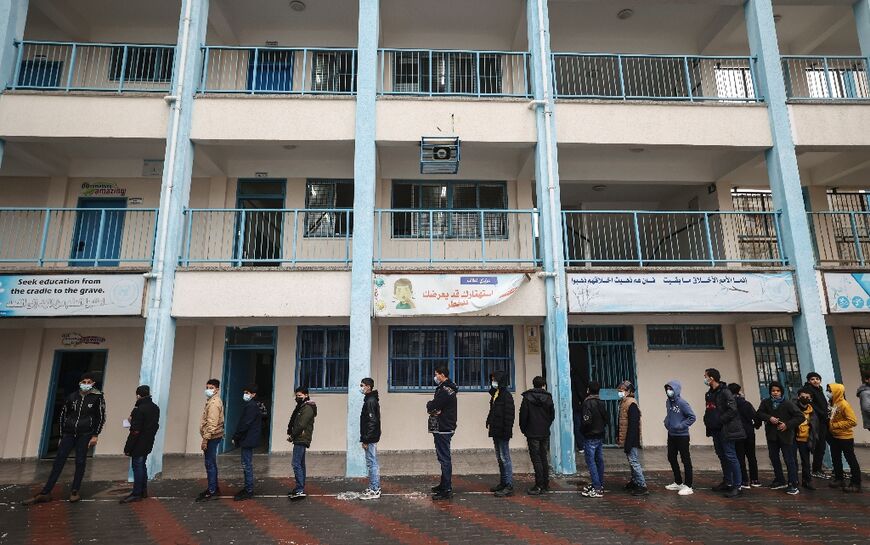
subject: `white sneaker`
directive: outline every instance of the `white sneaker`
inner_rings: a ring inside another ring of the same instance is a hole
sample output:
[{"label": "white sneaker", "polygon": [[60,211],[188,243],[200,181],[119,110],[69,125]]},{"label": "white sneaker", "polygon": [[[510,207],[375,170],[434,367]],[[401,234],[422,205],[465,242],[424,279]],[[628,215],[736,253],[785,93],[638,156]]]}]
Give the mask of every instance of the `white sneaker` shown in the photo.
[{"label": "white sneaker", "polygon": [[678,494],[682,496],[692,495],[694,492],[692,488],[682,484],[682,488],[679,490]]},{"label": "white sneaker", "polygon": [[664,487],[668,490],[673,491],[677,491],[681,490],[684,485],[680,484],[678,484],[674,482]]},{"label": "white sneaker", "polygon": [[372,500],[380,498],[381,494],[381,490],[379,489],[374,490],[368,489],[362,493],[359,498],[361,500]]}]

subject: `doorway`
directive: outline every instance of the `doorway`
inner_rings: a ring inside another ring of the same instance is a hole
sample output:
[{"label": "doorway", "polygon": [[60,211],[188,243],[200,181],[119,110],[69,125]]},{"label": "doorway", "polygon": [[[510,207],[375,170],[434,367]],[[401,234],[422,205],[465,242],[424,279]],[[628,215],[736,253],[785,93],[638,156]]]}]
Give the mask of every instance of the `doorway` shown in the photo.
[{"label": "doorway", "polygon": [[48,395],[40,449],[40,458],[54,458],[57,452],[58,444],[61,437],[61,426],[59,420],[62,408],[67,398],[73,393],[78,391],[78,386],[81,375],[87,372],[93,372],[97,378],[95,388],[102,391],[107,359],[107,350],[59,350],[55,352],[51,379]]},{"label": "doorway", "polygon": [[70,259],[70,266],[85,266],[116,267],[119,263],[127,199],[79,198]]},{"label": "doorway", "polygon": [[605,445],[612,446],[617,443],[618,411],[619,405],[616,387],[624,380],[631,380],[637,390],[635,357],[632,326],[569,326],[569,359],[571,371],[572,390],[582,394],[590,381],[597,381],[601,385],[600,398],[605,402],[610,418],[604,441]]},{"label": "doorway", "polygon": [[236,220],[234,256],[237,265],[246,266],[275,266],[280,263],[282,256],[283,230],[286,184],[286,180],[239,180],[237,192],[237,206],[240,210]]},{"label": "doorway", "polygon": [[266,415],[262,420],[261,441],[260,446],[255,449],[255,453],[268,453],[270,449],[270,435],[273,407],[276,328],[265,327],[259,328],[235,328],[229,327],[226,332],[225,362],[222,385],[222,395],[225,408],[225,435],[221,447],[221,452],[229,452],[235,449],[232,443],[232,437],[235,433],[244,403],[242,398],[243,390],[248,384],[255,383],[258,388],[256,400],[263,405]]},{"label": "doorway", "polygon": [[793,327],[761,327],[752,329],[753,341],[761,400],[769,397],[769,386],[772,381],[779,381],[786,390],[784,394],[786,399],[793,399],[803,384],[795,341]]}]

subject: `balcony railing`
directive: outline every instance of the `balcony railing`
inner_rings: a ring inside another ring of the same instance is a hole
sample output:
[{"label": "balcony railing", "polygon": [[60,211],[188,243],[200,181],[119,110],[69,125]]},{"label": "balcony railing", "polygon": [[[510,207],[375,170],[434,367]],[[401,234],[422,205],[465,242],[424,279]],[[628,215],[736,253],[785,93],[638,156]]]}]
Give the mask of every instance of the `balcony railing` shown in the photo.
[{"label": "balcony railing", "polygon": [[172,80],[175,45],[86,43],[36,41],[16,42],[17,58],[14,75],[9,87],[13,89],[25,89],[55,91],[163,92],[169,92]]},{"label": "balcony railing", "polygon": [[206,264],[238,266],[294,266],[308,263],[349,265],[352,255],[352,209],[187,209],[186,213],[186,229],[183,249],[180,261],[183,266]]},{"label": "balcony railing", "polygon": [[870,263],[870,212],[852,211],[824,211],[808,213],[814,237],[817,263],[823,266],[858,266],[863,267]]},{"label": "balcony railing", "polygon": [[782,252],[779,214],[774,212],[767,213],[719,211],[704,212],[686,211],[563,211],[563,223],[566,265],[571,266],[724,266],[729,265],[782,266],[787,263]]},{"label": "balcony railing", "polygon": [[157,213],[155,209],[83,208],[0,208],[0,265],[7,267],[29,266],[69,266],[114,267],[122,264],[150,266],[154,247]]},{"label": "balcony railing", "polygon": [[403,209],[380,209],[375,211],[375,236],[374,261],[377,266],[400,263],[453,264],[509,264],[517,266],[534,266],[540,262],[537,246],[537,212],[532,210],[459,209],[415,210]]},{"label": "balcony railing", "polygon": [[268,94],[320,94],[349,95],[357,93],[357,63],[356,48],[310,48],[205,46],[203,50],[203,69],[199,92],[206,93]]},{"label": "balcony railing", "polygon": [[820,57],[802,56],[782,56],[782,63],[788,98],[794,99],[823,100],[870,100],[870,83],[868,83],[868,58],[855,56]]},{"label": "balcony railing", "polygon": [[553,53],[554,91],[557,98],[572,99],[662,100],[671,101],[718,101],[755,102],[760,100],[755,87],[755,59],[750,57],[715,57],[660,55],[634,55],[583,53]]},{"label": "balcony railing", "polygon": [[379,53],[380,73],[378,92],[383,95],[441,96],[445,95],[479,97],[530,97],[529,54],[524,52],[405,49],[381,49]]}]

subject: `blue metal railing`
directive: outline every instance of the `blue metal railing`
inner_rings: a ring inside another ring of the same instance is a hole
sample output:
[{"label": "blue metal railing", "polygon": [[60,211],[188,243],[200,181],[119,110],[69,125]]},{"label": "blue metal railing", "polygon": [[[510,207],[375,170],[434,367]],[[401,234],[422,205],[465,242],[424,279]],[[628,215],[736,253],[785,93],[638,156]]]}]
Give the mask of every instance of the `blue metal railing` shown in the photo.
[{"label": "blue metal railing", "polygon": [[172,83],[175,45],[89,43],[39,41],[15,42],[17,53],[14,76],[9,85],[10,89],[23,89],[65,91],[157,92],[168,92]]},{"label": "blue metal railing", "polygon": [[866,100],[870,99],[870,82],[868,82],[868,65],[870,58],[857,56],[782,56],[782,64],[788,98],[793,99],[811,99]]},{"label": "blue metal railing", "polygon": [[814,238],[816,258],[819,265],[847,266],[866,266],[870,260],[870,212],[864,211],[821,211],[808,213],[811,228]]},{"label": "blue metal railing", "polygon": [[780,219],[780,212],[694,211],[563,211],[563,231],[566,266],[608,265],[651,266],[675,265],[698,266],[718,266],[734,264],[765,266],[785,266],[787,262],[782,251]]},{"label": "blue metal railing", "polygon": [[199,89],[201,93],[270,94],[327,94],[350,95],[357,93],[357,50],[353,48],[305,48],[204,46],[203,51],[203,68]]},{"label": "blue metal railing", "polygon": [[584,53],[554,53],[552,58],[554,89],[556,98],[587,99],[715,101],[756,102],[761,100],[755,86],[755,58],[746,56],[711,57],[705,56]]},{"label": "blue metal railing", "polygon": [[91,266],[110,267],[122,264],[138,264],[150,266],[154,249],[157,221],[157,209],[87,208],[0,208],[0,264],[35,265],[40,267],[51,264],[63,264],[71,266]]},{"label": "blue metal railing", "polygon": [[433,264],[454,263],[477,264],[508,264],[534,266],[540,262],[537,245],[538,235],[537,212],[533,210],[479,209],[376,209],[375,214],[375,236],[374,263],[379,266],[391,263],[422,263]]},{"label": "blue metal railing", "polygon": [[199,264],[221,264],[235,266],[281,266],[314,263],[350,264],[352,257],[352,225],[353,213],[351,209],[187,209],[186,214],[185,233],[180,263],[184,266]]},{"label": "blue metal railing", "polygon": [[412,49],[380,49],[379,54],[379,72],[378,93],[384,95],[438,96],[442,95],[480,97],[531,97],[529,53],[525,52]]}]

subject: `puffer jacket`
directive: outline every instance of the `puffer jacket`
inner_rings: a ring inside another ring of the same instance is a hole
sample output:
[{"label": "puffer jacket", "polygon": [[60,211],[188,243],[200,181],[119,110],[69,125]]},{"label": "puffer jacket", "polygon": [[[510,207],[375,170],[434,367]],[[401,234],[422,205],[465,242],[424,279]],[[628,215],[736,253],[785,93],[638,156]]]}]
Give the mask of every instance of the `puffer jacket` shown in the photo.
[{"label": "puffer jacket", "polygon": [[707,436],[711,436],[722,432],[726,441],[734,441],[746,438],[746,433],[739,415],[735,398],[725,382],[721,382],[715,390],[711,387],[705,395],[706,407],[704,418]]},{"label": "puffer jacket", "polygon": [[641,437],[641,414],[639,407],[633,394],[627,394],[620,402],[619,406],[617,444],[624,449],[626,454],[633,448],[640,448],[642,440]]},{"label": "puffer jacket", "polygon": [[[803,412],[793,403],[789,399],[782,398],[777,403],[771,396],[761,402],[757,411],[757,420],[764,423],[765,435],[768,443],[777,442],[784,445],[793,445],[798,428],[805,419]],[[777,426],[769,421],[773,418],[785,424],[785,430],[780,431]],[[783,390],[782,385],[775,381],[770,384],[770,389],[776,386]]]},{"label": "puffer jacket", "polygon": [[296,445],[303,445],[309,448],[313,438],[314,423],[317,413],[317,407],[314,401],[309,399],[302,403],[298,403],[291,416],[287,429],[288,441]]},{"label": "puffer jacket", "polygon": [[427,402],[426,407],[427,412],[431,415],[437,412],[438,431],[430,433],[451,434],[455,432],[457,425],[458,416],[457,405],[457,396],[458,388],[455,383],[448,379],[438,385],[436,388],[433,399]]},{"label": "puffer jacket", "polygon": [[493,379],[499,386],[490,390],[489,412],[487,416],[486,425],[489,437],[496,439],[510,439],[512,435],[515,418],[515,405],[513,397],[507,386],[504,373],[498,372],[493,374]]},{"label": "puffer jacket", "polygon": [[555,409],[551,393],[542,388],[533,388],[523,393],[519,416],[519,423],[521,431],[526,437],[534,439],[549,437],[551,426],[555,418]]},{"label": "puffer jacket", "polygon": [[381,437],[381,418],[379,402],[379,395],[376,389],[365,395],[361,411],[360,422],[360,443],[367,444],[373,444],[378,443]]},{"label": "puffer jacket", "polygon": [[200,431],[201,437],[205,440],[221,439],[224,435],[224,408],[223,403],[219,395],[215,394],[206,401],[201,418],[200,427]]},{"label": "puffer jacket", "polygon": [[854,433],[853,429],[857,426],[857,418],[851,406],[845,398],[845,388],[842,384],[832,383],[827,386],[832,391],[831,404],[832,408],[829,428],[831,434],[834,438],[843,440],[854,439]]},{"label": "puffer jacket", "polygon": [[137,400],[134,408],[130,416],[130,425],[128,437],[123,451],[127,456],[136,457],[146,456],[152,451],[156,435],[159,428],[159,421],[160,411],[157,405],[153,403],[151,396],[147,396]]},{"label": "puffer jacket", "polygon": [[106,408],[104,396],[100,391],[95,388],[83,395],[78,390],[69,395],[62,408],[60,418],[60,428],[63,435],[82,435],[99,436],[105,423]]},{"label": "puffer jacket", "polygon": [[820,425],[818,416],[815,411],[812,403],[808,403],[803,406],[798,399],[795,403],[804,416],[804,420],[799,426],[796,432],[795,441],[799,443],[806,443],[812,450],[818,442]]}]

